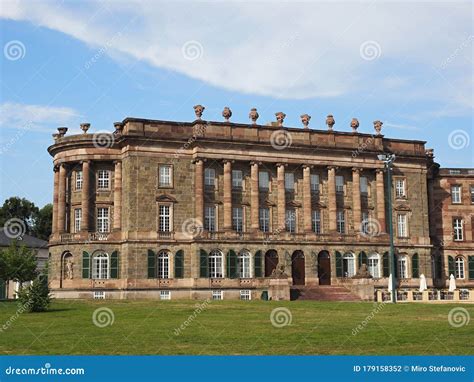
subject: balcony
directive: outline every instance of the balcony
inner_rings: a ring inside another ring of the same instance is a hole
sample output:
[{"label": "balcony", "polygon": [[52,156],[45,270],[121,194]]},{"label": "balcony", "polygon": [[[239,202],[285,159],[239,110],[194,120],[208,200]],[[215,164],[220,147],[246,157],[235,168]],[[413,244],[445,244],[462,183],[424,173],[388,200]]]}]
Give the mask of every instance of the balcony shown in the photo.
[{"label": "balcony", "polygon": [[174,240],[174,232],[168,231],[167,232],[163,231],[159,231],[158,234],[158,239],[165,240]]},{"label": "balcony", "polygon": [[109,233],[105,232],[94,232],[88,234],[88,241],[108,241],[109,239]]}]

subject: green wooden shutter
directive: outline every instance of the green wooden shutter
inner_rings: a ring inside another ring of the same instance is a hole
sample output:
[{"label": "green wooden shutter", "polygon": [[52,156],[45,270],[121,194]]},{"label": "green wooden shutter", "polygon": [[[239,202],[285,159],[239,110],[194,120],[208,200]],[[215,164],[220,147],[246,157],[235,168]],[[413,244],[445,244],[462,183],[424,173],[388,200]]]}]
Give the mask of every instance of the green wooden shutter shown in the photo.
[{"label": "green wooden shutter", "polygon": [[149,248],[148,253],[148,278],[155,278],[157,277],[156,270],[156,257],[155,253],[151,250]]},{"label": "green wooden shutter", "polygon": [[451,274],[455,275],[455,265],[454,258],[452,256],[448,256],[448,278],[449,278]]},{"label": "green wooden shutter", "polygon": [[119,278],[118,277],[119,265],[118,253],[119,252],[115,251],[111,254],[111,261],[110,274],[110,278],[115,279]]},{"label": "green wooden shutter", "polygon": [[[398,257],[399,256],[395,255],[395,267],[394,271],[395,277],[396,278],[398,279],[399,275],[398,266]],[[391,263],[391,260],[390,261]]]},{"label": "green wooden shutter", "polygon": [[343,263],[342,256],[337,250],[335,254],[336,268],[336,277],[342,277],[343,275]]},{"label": "green wooden shutter", "polygon": [[390,275],[390,269],[389,256],[387,252],[383,254],[383,277],[389,277]]},{"label": "green wooden shutter", "polygon": [[226,260],[227,264],[227,277],[232,279],[237,278],[237,256],[234,250],[230,250],[227,254]]},{"label": "green wooden shutter", "polygon": [[419,278],[419,258],[418,254],[414,254],[412,257],[412,278]]},{"label": "green wooden shutter", "polygon": [[256,252],[254,258],[254,277],[262,277],[262,250],[261,252],[260,250]]},{"label": "green wooden shutter", "polygon": [[468,276],[469,280],[474,280],[474,256],[468,256]]},{"label": "green wooden shutter", "polygon": [[359,269],[362,265],[363,264],[368,265],[368,258],[366,253],[362,251],[362,253],[361,251],[358,258],[359,260]]},{"label": "green wooden shutter", "polygon": [[88,252],[83,251],[82,264],[82,278],[88,279],[91,277],[90,272],[90,260],[91,262],[90,254],[86,253]]},{"label": "green wooden shutter", "polygon": [[174,264],[175,268],[174,277],[177,278],[183,278],[184,276],[184,251],[182,250],[178,250],[175,255],[175,260]]},{"label": "green wooden shutter", "polygon": [[200,277],[203,278],[208,278],[209,276],[209,262],[208,255],[206,251],[201,249],[200,252],[199,258],[200,262]]}]

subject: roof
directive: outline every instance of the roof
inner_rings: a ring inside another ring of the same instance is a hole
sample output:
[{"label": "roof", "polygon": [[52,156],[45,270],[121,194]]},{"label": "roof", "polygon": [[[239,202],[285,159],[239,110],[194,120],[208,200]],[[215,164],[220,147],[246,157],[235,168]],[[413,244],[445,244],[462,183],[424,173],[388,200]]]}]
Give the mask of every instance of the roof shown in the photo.
[{"label": "roof", "polygon": [[[18,242],[22,245],[24,245],[29,248],[36,248],[34,249],[43,248],[47,248],[48,242],[26,234],[24,234],[18,238]],[[8,247],[11,243],[14,238],[10,238],[5,232],[5,228],[1,227],[0,230],[0,247]]]}]

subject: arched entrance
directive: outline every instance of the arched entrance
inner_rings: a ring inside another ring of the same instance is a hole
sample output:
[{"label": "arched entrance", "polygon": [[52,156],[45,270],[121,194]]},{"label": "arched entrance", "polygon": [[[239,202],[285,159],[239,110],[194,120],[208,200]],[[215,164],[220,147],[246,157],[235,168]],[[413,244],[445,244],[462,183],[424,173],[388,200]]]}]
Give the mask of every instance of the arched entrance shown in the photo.
[{"label": "arched entrance", "polygon": [[265,277],[269,277],[276,268],[278,264],[278,254],[276,250],[268,250],[265,254]]},{"label": "arched entrance", "polygon": [[305,262],[304,255],[303,251],[299,250],[293,252],[292,257],[292,273],[293,285],[304,285],[305,283]]},{"label": "arched entrance", "polygon": [[319,285],[331,285],[331,271],[330,256],[328,251],[322,250],[324,251],[319,252],[318,257],[318,269]]}]

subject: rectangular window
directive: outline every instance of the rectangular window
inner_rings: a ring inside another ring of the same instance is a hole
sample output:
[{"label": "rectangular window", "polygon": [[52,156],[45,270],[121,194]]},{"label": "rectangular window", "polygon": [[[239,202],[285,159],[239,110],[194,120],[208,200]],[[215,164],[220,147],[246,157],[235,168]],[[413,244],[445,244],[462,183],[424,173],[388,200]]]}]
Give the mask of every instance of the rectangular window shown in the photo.
[{"label": "rectangular window", "polygon": [[461,198],[461,186],[459,185],[455,185],[451,187],[451,191],[452,203],[455,204],[460,204],[462,199]]},{"label": "rectangular window", "polygon": [[405,183],[405,179],[398,178],[395,182],[395,194],[396,198],[403,198],[406,196]]},{"label": "rectangular window", "polygon": [[472,186],[470,187],[471,203],[474,204],[474,186]]},{"label": "rectangular window", "polygon": [[398,236],[399,237],[403,238],[408,236],[407,225],[407,215],[403,214],[398,214],[397,218]]},{"label": "rectangular window", "polygon": [[216,186],[215,185],[215,169],[211,168],[205,168],[204,174],[204,178],[205,186],[212,187]]},{"label": "rectangular window", "polygon": [[294,177],[294,173],[285,173],[285,190],[290,192],[294,191],[294,186],[295,182]]},{"label": "rectangular window", "polygon": [[270,212],[268,208],[260,208],[259,211],[259,227],[262,232],[269,232],[270,226],[269,228],[270,222]]},{"label": "rectangular window", "polygon": [[102,233],[110,232],[109,231],[109,208],[98,208],[97,211],[97,232]]},{"label": "rectangular window", "polygon": [[171,300],[171,291],[165,290],[161,290],[160,293],[160,300]]},{"label": "rectangular window", "polygon": [[454,241],[462,241],[464,240],[463,229],[463,220],[460,218],[454,218],[453,221],[453,231]]},{"label": "rectangular window", "polygon": [[399,278],[402,279],[406,279],[408,278],[407,265],[407,258],[406,256],[402,256],[398,258],[398,263],[399,269],[398,267],[399,274]]},{"label": "rectangular window", "polygon": [[83,185],[83,173],[81,170],[77,170],[75,174],[76,175],[75,180],[75,190],[81,190]]},{"label": "rectangular window", "polygon": [[244,300],[248,301],[251,300],[251,291],[249,290],[240,290],[240,300]]},{"label": "rectangular window", "polygon": [[233,230],[237,231],[238,232],[243,232],[243,208],[241,207],[233,207],[232,212],[232,218]]},{"label": "rectangular window", "polygon": [[93,294],[93,299],[105,299],[105,291],[94,291]]},{"label": "rectangular window", "polygon": [[169,205],[159,205],[159,232],[171,232],[171,206]]},{"label": "rectangular window", "polygon": [[82,212],[82,209],[80,208],[74,210],[74,232],[77,233],[81,231]]},{"label": "rectangular window", "polygon": [[320,182],[319,175],[315,174],[311,174],[310,178],[311,190],[312,193],[319,193],[320,186]]},{"label": "rectangular window", "polygon": [[313,211],[312,212],[312,230],[317,234],[321,234],[321,215],[320,210],[315,210]]},{"label": "rectangular window", "polygon": [[360,177],[360,193],[366,196],[368,193],[368,182],[367,177]]},{"label": "rectangular window", "polygon": [[265,171],[260,171],[259,174],[259,189],[264,190],[268,190],[269,188],[269,173]]},{"label": "rectangular window", "polygon": [[219,290],[213,290],[212,293],[212,300],[223,300],[223,291]]},{"label": "rectangular window", "polygon": [[242,187],[243,174],[241,170],[232,170],[232,188],[237,189],[241,189]]},{"label": "rectangular window", "polygon": [[293,233],[297,232],[296,231],[296,213],[295,209],[287,209],[285,213],[286,232],[287,231]]},{"label": "rectangular window", "polygon": [[366,211],[362,211],[361,218],[362,218],[361,223],[361,233],[366,234],[366,235],[369,234],[369,228],[370,230],[369,221],[369,213]]},{"label": "rectangular window", "polygon": [[464,279],[464,259],[461,257],[457,257],[455,261],[455,275],[454,275],[456,279]]},{"label": "rectangular window", "polygon": [[215,232],[216,230],[216,206],[212,205],[213,206],[206,206],[205,209],[205,216],[204,229],[209,231],[211,232]]},{"label": "rectangular window", "polygon": [[159,187],[171,187],[172,185],[172,166],[168,165],[160,165],[159,168]]},{"label": "rectangular window", "polygon": [[338,212],[337,210],[337,217],[336,221],[337,225],[337,231],[342,234],[346,233],[345,232],[345,214],[343,210],[339,210]]},{"label": "rectangular window", "polygon": [[97,177],[97,185],[98,189],[109,189],[110,187],[110,171],[106,170],[98,170]]},{"label": "rectangular window", "polygon": [[339,193],[343,193],[344,191],[344,177],[342,176],[337,176],[335,177],[336,183],[336,192]]}]

